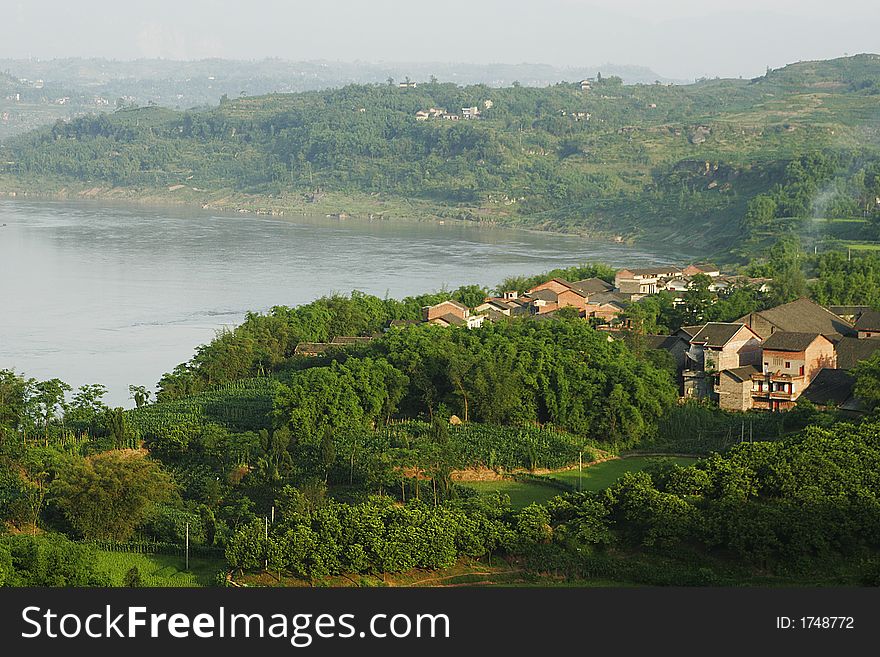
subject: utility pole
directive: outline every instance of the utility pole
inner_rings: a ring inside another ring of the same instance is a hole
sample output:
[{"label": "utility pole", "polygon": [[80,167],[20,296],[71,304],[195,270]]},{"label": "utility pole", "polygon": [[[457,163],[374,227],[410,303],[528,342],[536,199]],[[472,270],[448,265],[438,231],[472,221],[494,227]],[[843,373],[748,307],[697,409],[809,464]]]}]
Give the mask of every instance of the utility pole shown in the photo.
[{"label": "utility pole", "polygon": [[185,546],[185,570],[188,571],[189,569],[189,522],[186,523]]},{"label": "utility pole", "polygon": [[582,451],[583,450],[579,451],[579,470],[578,487],[578,491],[581,492],[582,490]]},{"label": "utility pole", "polygon": [[269,522],[268,517],[265,517],[265,535],[266,547],[267,553],[266,551],[265,569],[268,570],[268,553],[269,545],[268,528]]},{"label": "utility pole", "polygon": [[744,419],[741,424],[741,444],[744,440]]}]

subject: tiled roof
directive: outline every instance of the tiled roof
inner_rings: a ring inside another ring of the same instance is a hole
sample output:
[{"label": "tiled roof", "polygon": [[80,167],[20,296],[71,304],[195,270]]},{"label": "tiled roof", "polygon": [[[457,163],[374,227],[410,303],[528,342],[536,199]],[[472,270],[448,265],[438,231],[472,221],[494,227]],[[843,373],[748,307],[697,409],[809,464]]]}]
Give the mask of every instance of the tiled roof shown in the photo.
[{"label": "tiled roof", "polygon": [[836,343],[835,348],[837,356],[837,367],[843,370],[847,370],[852,369],[858,362],[869,359],[880,347],[880,338],[870,338],[860,339],[853,337],[843,337]]},{"label": "tiled roof", "polygon": [[880,312],[872,310],[866,310],[860,314],[855,323],[855,328],[860,331],[876,331],[880,330]]},{"label": "tiled roof", "polygon": [[852,399],[854,387],[856,382],[855,377],[846,371],[837,369],[823,368],[803,392],[801,397],[817,405],[839,407]]},{"label": "tiled roof", "polygon": [[614,292],[603,292],[589,296],[588,303],[594,305],[601,305],[611,303],[616,304],[623,308],[627,306],[631,301],[627,295]]},{"label": "tiled roof", "polygon": [[333,345],[329,343],[302,342],[297,344],[294,351],[294,355],[313,355],[322,354],[331,349],[339,347],[337,345]]},{"label": "tiled roof", "polygon": [[785,331],[816,332],[829,337],[837,335],[847,335],[852,333],[852,325],[845,320],[821,306],[806,298],[801,298],[794,301],[769,309],[753,313],[737,320],[750,326],[753,316],[759,316],[780,330]]},{"label": "tiled roof", "polygon": [[372,342],[373,338],[368,336],[336,336],[331,340],[331,344],[338,345],[360,344]]},{"label": "tiled roof", "polygon": [[692,325],[690,326],[683,326],[679,328],[679,332],[680,331],[686,334],[691,337],[695,336],[702,329],[704,325]]},{"label": "tiled roof", "polygon": [[467,321],[460,317],[451,313],[447,313],[431,320],[433,322],[439,320],[447,323],[452,325],[461,326],[466,325]]},{"label": "tiled roof", "polygon": [[613,291],[614,286],[606,281],[594,277],[574,282],[569,284],[571,288],[584,294],[590,295],[605,292]]},{"label": "tiled roof", "polygon": [[528,293],[528,297],[532,299],[539,299],[547,301],[556,302],[558,299],[558,294],[552,290],[546,289],[542,289],[534,291]]},{"label": "tiled roof", "polygon": [[743,328],[743,324],[739,323],[731,323],[709,322],[703,326],[697,334],[692,337],[691,342],[703,344],[707,346],[720,348],[726,344]]},{"label": "tiled roof", "polygon": [[765,350],[793,352],[800,352],[805,350],[818,338],[825,337],[818,333],[804,332],[776,331],[763,342],[762,348]]},{"label": "tiled roof", "polygon": [[857,316],[867,311],[871,310],[870,306],[860,305],[832,305],[828,307],[829,311],[840,316]]},{"label": "tiled roof", "polygon": [[756,374],[760,374],[760,370],[753,365],[749,365],[722,371],[722,374],[728,375],[734,378],[738,381],[743,382],[751,380],[752,375]]}]

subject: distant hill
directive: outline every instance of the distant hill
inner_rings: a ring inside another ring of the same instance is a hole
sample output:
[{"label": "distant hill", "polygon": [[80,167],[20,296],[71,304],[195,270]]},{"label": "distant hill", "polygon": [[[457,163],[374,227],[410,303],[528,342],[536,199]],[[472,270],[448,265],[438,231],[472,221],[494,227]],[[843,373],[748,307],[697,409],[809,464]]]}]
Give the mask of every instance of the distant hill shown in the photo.
[{"label": "distant hill", "polygon": [[602,74],[619,76],[627,84],[662,82],[674,82],[643,66],[623,66],[619,65],[558,67],[542,64],[493,64],[378,62],[289,61],[280,59],[241,61],[218,59],[179,61],[159,59],[141,59],[133,61],[70,58],[48,60],[0,59],[0,71],[7,71],[17,76],[112,99],[122,98],[140,105],[154,104],[179,109],[216,104],[223,95],[233,98],[274,93],[289,93],[330,89],[352,84],[384,83],[389,77],[399,82],[409,79],[418,82],[427,82],[432,78],[461,85],[482,84],[498,87],[510,86],[515,82],[528,87],[542,87],[566,80],[572,82]]},{"label": "distant hill", "polygon": [[346,86],[335,90],[227,98],[217,107],[185,112],[158,107],[131,107],[99,117],[85,117],[20,137],[0,152],[4,175],[0,189],[89,191],[91,195],[124,194],[237,209],[393,216],[443,216],[612,236],[624,239],[681,242],[726,254],[764,248],[767,240],[784,232],[803,233],[812,240],[874,239],[880,214],[880,170],[880,98],[874,80],[880,76],[880,56],[863,55],[837,60],[793,64],[752,80],[707,79],[690,85],[626,84],[618,77],[599,73],[589,85],[559,83],[546,87],[471,85],[417,81]]}]

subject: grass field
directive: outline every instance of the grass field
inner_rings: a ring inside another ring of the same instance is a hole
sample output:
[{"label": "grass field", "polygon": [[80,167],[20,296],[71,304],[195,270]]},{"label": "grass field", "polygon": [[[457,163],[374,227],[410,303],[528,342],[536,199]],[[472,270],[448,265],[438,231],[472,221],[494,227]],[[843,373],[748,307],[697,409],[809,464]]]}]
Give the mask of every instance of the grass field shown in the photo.
[{"label": "grass field", "polygon": [[[609,460],[584,468],[581,478],[582,489],[594,491],[606,488],[612,484],[625,473],[643,470],[660,458],[667,462],[673,462],[683,466],[693,464],[698,459],[685,457],[651,457],[634,456]],[[569,470],[556,472],[551,475],[556,478],[577,488],[579,479],[579,473],[577,468]]]},{"label": "grass field", "polygon": [[543,503],[555,496],[560,495],[563,491],[553,487],[529,482],[521,482],[509,480],[468,482],[467,486],[474,489],[481,495],[490,495],[496,492],[502,492],[510,495],[511,506],[515,509],[521,509],[533,503]]},{"label": "grass field", "polygon": [[184,571],[185,564],[182,557],[154,554],[141,554],[98,551],[97,568],[109,573],[113,586],[122,586],[125,575],[131,567],[137,567],[141,577],[142,585],[146,587],[198,587],[213,585],[218,572],[226,568],[225,561],[218,559],[190,558],[189,571]]},{"label": "grass field", "polygon": [[[693,464],[697,459],[688,457],[653,457],[633,456],[624,458],[614,459],[584,467],[581,476],[582,490],[598,491],[608,487],[626,472],[641,471],[659,460],[685,465]],[[533,503],[543,503],[555,496],[562,494],[561,490],[535,482],[524,482],[509,480],[467,482],[467,486],[474,489],[481,495],[487,495],[497,492],[502,492],[510,495],[511,505],[514,509],[521,509]],[[579,474],[577,468],[550,473],[552,477],[576,488],[579,484]]]}]

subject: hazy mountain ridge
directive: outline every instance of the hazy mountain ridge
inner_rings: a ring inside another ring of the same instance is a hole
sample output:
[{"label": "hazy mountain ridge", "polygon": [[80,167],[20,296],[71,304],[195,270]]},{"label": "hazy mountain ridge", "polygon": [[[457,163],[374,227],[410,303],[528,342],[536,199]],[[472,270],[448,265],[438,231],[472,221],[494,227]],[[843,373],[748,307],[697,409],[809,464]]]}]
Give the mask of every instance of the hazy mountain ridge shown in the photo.
[{"label": "hazy mountain ridge", "polygon": [[[0,152],[7,189],[45,189],[49,179],[56,188],[121,189],[216,207],[351,214],[450,216],[637,239],[681,241],[724,250],[781,230],[800,230],[793,217],[824,218],[822,208],[835,207],[836,215],[862,207],[846,224],[827,224],[820,236],[874,239],[871,199],[874,167],[880,151],[880,109],[873,80],[880,79],[880,58],[875,54],[827,61],[795,64],[752,80],[711,79],[688,85],[628,84],[605,74],[587,89],[575,82],[546,87],[471,85],[431,82],[401,89],[397,83],[353,85],[327,91],[231,98],[212,109],[184,112],[155,107],[130,108],[97,118],[84,118],[22,137]],[[774,193],[773,211],[750,223],[745,220],[753,197]]]}]

